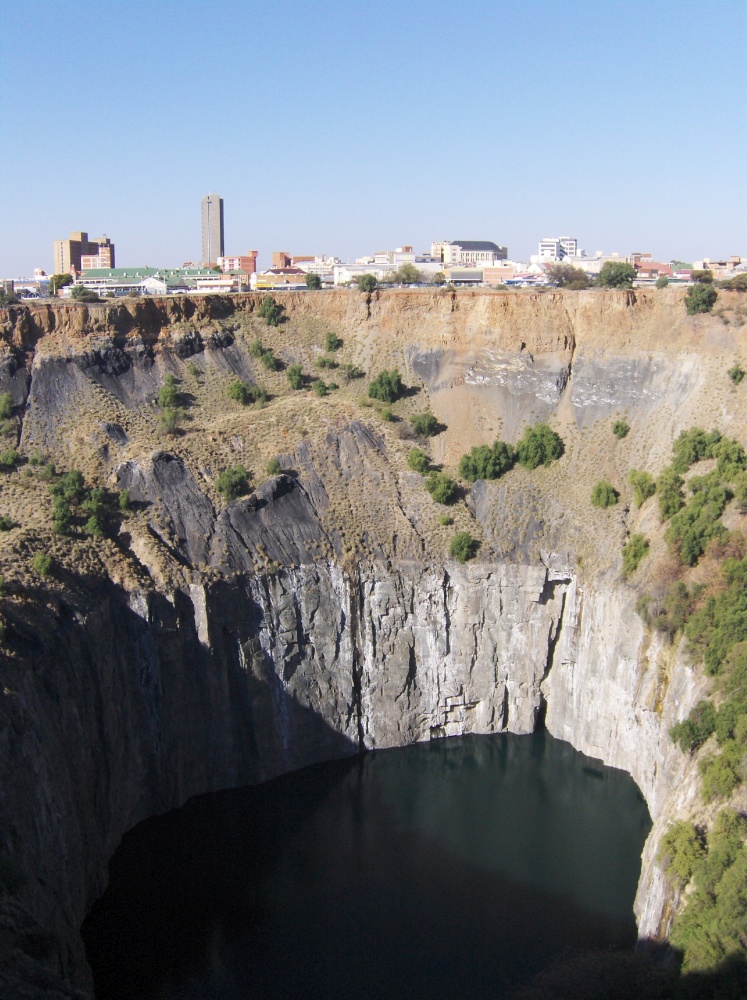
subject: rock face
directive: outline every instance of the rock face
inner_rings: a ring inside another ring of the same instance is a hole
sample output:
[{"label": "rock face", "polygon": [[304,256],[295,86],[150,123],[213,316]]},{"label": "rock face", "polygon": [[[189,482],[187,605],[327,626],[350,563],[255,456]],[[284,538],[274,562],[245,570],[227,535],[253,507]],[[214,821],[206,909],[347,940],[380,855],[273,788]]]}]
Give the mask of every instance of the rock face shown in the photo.
[{"label": "rock face", "polygon": [[[64,982],[91,989],[78,927],[106,883],[107,862],[125,830],[148,816],[177,806],[195,794],[257,781],[329,757],[461,733],[530,732],[540,723],[582,751],[633,774],[656,822],[644,859],[636,907],[641,935],[662,935],[671,899],[653,861],[658,838],[671,817],[687,812],[696,794],[695,775],[666,734],[701,696],[700,682],[681,656],[646,634],[634,611],[635,594],[619,576],[618,540],[624,538],[627,512],[588,527],[577,513],[572,489],[551,479],[474,485],[468,505],[484,542],[479,559],[463,567],[431,547],[421,507],[422,486],[394,467],[393,443],[362,420],[353,420],[297,445],[285,466],[296,472],[267,480],[253,495],[219,507],[194,465],[165,449],[145,454],[132,448],[132,430],[165,371],[210,350],[226,371],[242,374],[247,357],[229,324],[256,301],[207,298],[94,307],[70,306],[0,313],[7,349],[0,368],[0,385],[24,410],[21,441],[55,451],[85,405],[96,410],[94,443],[111,480],[144,510],[141,533],[120,542],[142,571],[140,582],[69,573],[62,598],[32,592],[10,620],[15,655],[3,663],[0,713],[0,847],[13,855],[25,875],[0,913],[10,931],[0,952],[0,986],[31,975],[20,956],[29,924],[53,932],[52,959],[62,980],[39,987],[50,995],[73,995]],[[696,357],[690,355],[692,330],[683,331],[678,350],[659,338],[672,319],[675,299],[579,295],[537,297],[531,311],[519,297],[430,296],[424,323],[422,298],[324,297],[324,321],[359,334],[362,355],[399,336],[401,356],[421,380],[436,415],[450,425],[441,458],[454,457],[460,425],[490,441],[499,427],[514,440],[527,416],[562,420],[580,436],[613,412],[660,423],[638,437],[636,464],[666,451],[673,436],[697,411],[719,415],[723,400],[701,392],[707,372],[732,359],[735,342],[708,326]],[[364,511],[364,552],[350,550],[347,511]],[[580,564],[585,545],[602,552],[590,569]],[[298,296],[288,308],[308,311],[311,298]],[[580,443],[568,460],[581,478]],[[743,427],[745,416],[729,411],[723,420]]]}]

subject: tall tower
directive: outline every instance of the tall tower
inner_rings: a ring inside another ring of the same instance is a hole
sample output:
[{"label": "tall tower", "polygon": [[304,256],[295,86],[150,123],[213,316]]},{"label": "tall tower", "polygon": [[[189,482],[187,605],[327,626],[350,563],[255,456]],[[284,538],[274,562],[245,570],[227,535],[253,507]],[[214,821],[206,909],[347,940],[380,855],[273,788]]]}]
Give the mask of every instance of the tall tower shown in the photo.
[{"label": "tall tower", "polygon": [[202,263],[215,263],[219,257],[224,256],[224,219],[223,200],[219,195],[212,193],[202,198]]}]

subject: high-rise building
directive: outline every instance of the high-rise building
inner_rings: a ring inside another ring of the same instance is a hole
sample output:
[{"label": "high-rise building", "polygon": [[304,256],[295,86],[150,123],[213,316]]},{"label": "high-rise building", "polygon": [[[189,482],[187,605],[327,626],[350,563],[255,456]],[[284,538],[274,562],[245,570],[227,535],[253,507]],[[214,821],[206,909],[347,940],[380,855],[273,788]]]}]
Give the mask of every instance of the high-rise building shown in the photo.
[{"label": "high-rise building", "polygon": [[89,239],[88,234],[82,231],[70,232],[70,238],[66,240],[54,240],[53,245],[54,264],[53,272],[59,274],[68,273],[73,269],[78,272],[84,269],[101,268],[115,268],[115,246],[107,236]]},{"label": "high-rise building", "polygon": [[215,263],[219,257],[224,257],[224,218],[223,199],[215,193],[204,196],[202,200],[202,259],[204,264]]}]

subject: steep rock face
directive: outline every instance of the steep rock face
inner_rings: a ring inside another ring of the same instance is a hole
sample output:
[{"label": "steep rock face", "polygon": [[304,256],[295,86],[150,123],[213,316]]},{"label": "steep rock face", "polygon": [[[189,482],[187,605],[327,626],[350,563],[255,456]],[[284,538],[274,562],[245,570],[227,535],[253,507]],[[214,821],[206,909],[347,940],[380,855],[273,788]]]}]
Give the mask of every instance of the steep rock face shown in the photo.
[{"label": "steep rock face", "polygon": [[[664,461],[674,434],[704,413],[703,422],[743,430],[745,415],[708,386],[743,344],[738,333],[683,319],[678,296],[666,294],[382,295],[333,294],[287,300],[291,320],[313,319],[358,337],[361,363],[395,345],[411,379],[419,379],[436,415],[450,425],[434,455],[444,460],[499,432],[513,440],[526,420],[553,416],[567,432],[569,476],[543,469],[531,480],[519,470],[498,484],[475,483],[468,504],[484,540],[479,560],[463,568],[430,547],[435,517],[418,479],[389,462],[398,441],[356,419],[294,444],[283,465],[296,472],[267,481],[252,496],[218,508],[208,468],[138,442],[136,434],[166,372],[184,377],[183,358],[196,356],[227,373],[251,378],[252,362],[231,324],[250,314],[260,299],[248,297],[0,310],[0,329],[6,342],[0,385],[24,411],[20,442],[56,455],[78,434],[102,456],[99,467],[143,509],[125,545],[151,582],[141,587],[72,576],[63,600],[34,592],[10,624],[18,656],[3,673],[0,831],[30,877],[18,897],[27,914],[58,934],[57,963],[63,974],[90,987],[77,927],[105,883],[107,861],[127,828],[198,793],[265,778],[325,757],[465,732],[528,732],[544,717],[550,732],[636,777],[654,818],[636,905],[642,934],[661,933],[672,901],[652,858],[668,818],[685,813],[695,794],[696,776],[666,736],[670,723],[685,716],[700,694],[695,677],[679,656],[648,639],[633,611],[634,597],[615,572],[628,511],[588,516],[589,477],[611,459],[609,428],[602,428],[597,459],[586,457],[595,425],[617,412],[640,422],[621,449],[620,469]],[[350,547],[350,520],[366,553]],[[590,565],[588,549],[602,554]]]}]

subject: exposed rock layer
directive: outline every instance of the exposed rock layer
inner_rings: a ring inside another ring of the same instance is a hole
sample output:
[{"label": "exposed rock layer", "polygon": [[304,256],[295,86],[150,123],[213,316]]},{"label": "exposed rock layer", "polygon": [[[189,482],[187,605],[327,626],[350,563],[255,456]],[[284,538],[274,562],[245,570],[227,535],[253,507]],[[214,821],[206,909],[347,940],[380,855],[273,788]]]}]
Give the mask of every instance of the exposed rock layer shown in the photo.
[{"label": "exposed rock layer", "polygon": [[[63,598],[34,594],[12,621],[16,657],[3,667],[0,817],[4,843],[31,877],[17,895],[27,914],[57,934],[55,958],[64,977],[90,987],[77,927],[106,882],[106,862],[129,826],[201,792],[256,781],[326,757],[465,732],[529,732],[543,718],[552,734],[634,775],[655,820],[636,905],[642,935],[665,931],[667,891],[652,861],[656,839],[669,818],[689,809],[696,781],[666,733],[701,694],[697,678],[680,657],[648,638],[633,611],[635,595],[615,573],[624,523],[591,571],[578,567],[585,529],[567,495],[549,497],[533,484],[475,484],[469,504],[485,540],[481,559],[463,567],[430,550],[421,518],[378,433],[359,421],[329,432],[321,443],[301,442],[292,455],[299,477],[280,476],[220,511],[187,462],[165,451],[147,455],[131,450],[125,430],[109,420],[102,425],[110,471],[137,504],[160,510],[128,544],[153,581],[137,587],[99,578],[69,577]],[[710,396],[704,383],[709,364],[722,367],[744,348],[743,337],[712,324],[684,324],[676,295],[363,296],[343,294],[290,299],[290,312],[310,312],[359,336],[361,357],[387,342],[398,342],[402,358],[422,381],[437,415],[451,426],[441,446],[445,460],[464,447],[458,427],[489,440],[486,413],[514,439],[527,414],[564,420],[578,431],[619,410],[657,427],[649,454],[664,456],[674,435],[699,412],[744,432],[745,416]],[[229,330],[231,319],[256,307],[257,300],[209,297],[87,308],[75,305],[0,312],[7,349],[0,382],[26,410],[22,436],[58,448],[61,418],[75,420],[83,401],[103,391],[133,410],[155,393],[163,367],[209,350],[239,372],[246,361]],[[373,468],[379,489],[366,493],[371,543],[366,557],[349,550],[330,501],[333,477],[353,494]],[[165,583],[153,558],[154,547],[178,569],[178,584]],[[523,517],[509,521],[506,513],[518,499]],[[595,528],[604,539],[610,521]]]}]

